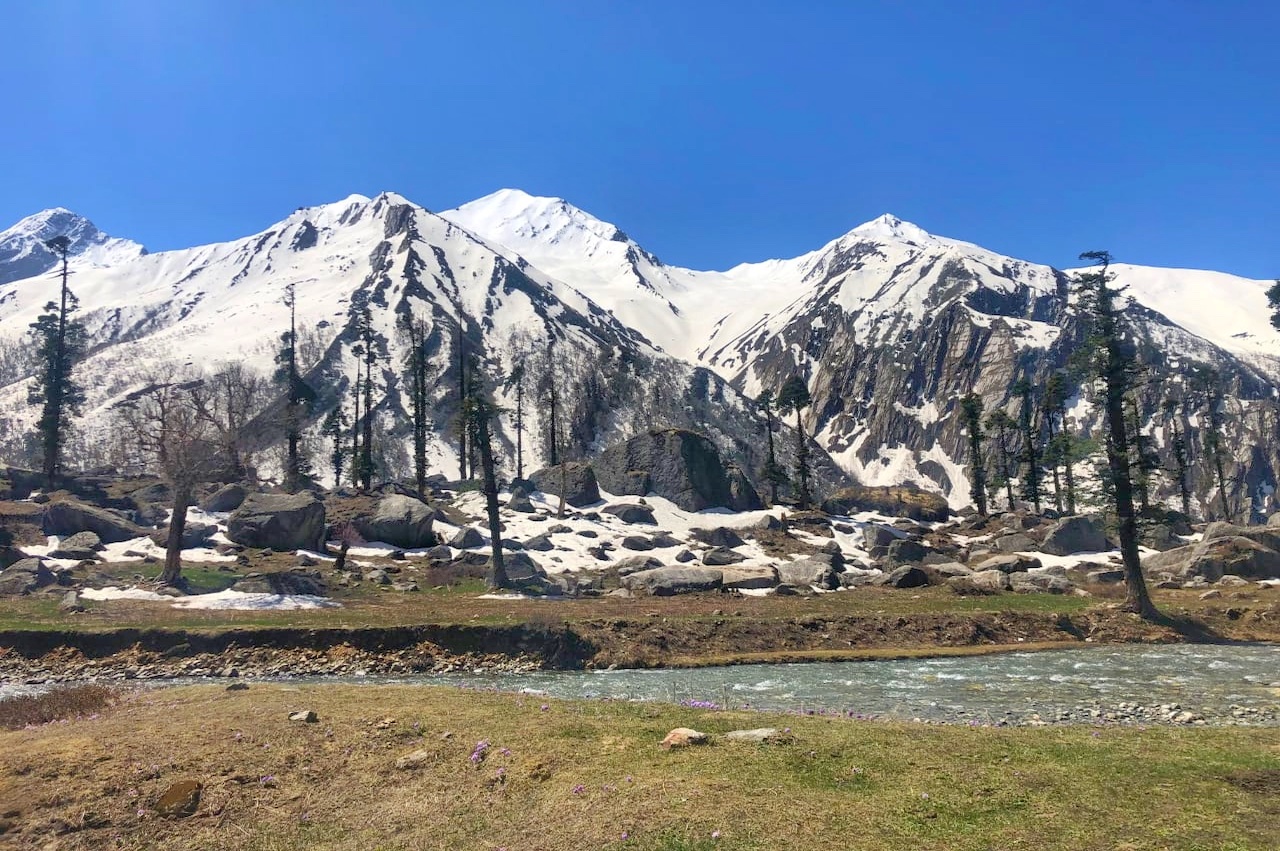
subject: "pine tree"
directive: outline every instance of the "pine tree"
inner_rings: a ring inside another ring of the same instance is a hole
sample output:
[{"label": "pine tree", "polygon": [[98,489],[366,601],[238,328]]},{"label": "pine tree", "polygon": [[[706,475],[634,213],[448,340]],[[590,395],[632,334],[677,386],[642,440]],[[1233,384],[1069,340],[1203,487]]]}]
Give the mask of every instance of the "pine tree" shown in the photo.
[{"label": "pine tree", "polygon": [[352,487],[358,489],[360,486],[360,468],[359,459],[361,455],[361,405],[363,388],[361,374],[364,348],[359,344],[352,346],[352,353],[355,359],[356,370],[352,388],[353,394],[353,413],[351,423],[351,469]]},{"label": "pine tree", "polygon": [[468,360],[466,352],[463,323],[463,319],[460,313],[456,330],[459,414],[458,426],[460,479],[464,481],[468,480],[469,438],[469,427],[466,410],[467,402],[469,397],[467,384]]},{"label": "pine tree", "polygon": [[1037,449],[1039,435],[1035,427],[1035,409],[1030,381],[1024,377],[1017,382],[1012,389],[1013,394],[1020,397],[1019,422],[1019,429],[1022,439],[1022,448],[1019,459],[1025,466],[1026,472],[1022,480],[1023,498],[1031,501],[1036,513],[1041,513],[1040,461]]},{"label": "pine tree", "polygon": [[346,421],[342,407],[340,402],[328,412],[322,424],[322,434],[331,441],[331,448],[329,458],[334,477],[334,488],[340,488],[346,455],[345,438]]},{"label": "pine tree", "polygon": [[281,347],[276,354],[275,360],[277,367],[274,377],[277,383],[285,386],[285,408],[286,458],[284,474],[284,487],[287,492],[294,493],[301,489],[304,479],[310,478],[306,463],[300,456],[301,422],[315,399],[315,392],[302,378],[298,369],[296,319],[296,300],[295,285],[290,283],[286,285],[283,302],[289,309],[289,330],[281,334]]},{"label": "pine tree", "polygon": [[1075,282],[1079,296],[1079,304],[1090,325],[1088,345],[1093,374],[1102,382],[1106,433],[1107,476],[1115,509],[1127,591],[1125,609],[1138,614],[1145,619],[1154,619],[1159,615],[1149,596],[1141,567],[1133,499],[1129,437],[1124,411],[1124,398],[1132,383],[1133,346],[1125,339],[1122,313],[1115,303],[1118,292],[1109,285],[1113,277],[1108,271],[1113,258],[1106,252],[1088,252],[1080,257],[1100,266],[1097,271],[1079,273]]},{"label": "pine tree", "polygon": [[1131,395],[1128,399],[1130,409],[1129,416],[1129,426],[1134,457],[1132,463],[1134,490],[1140,516],[1150,512],[1150,482],[1151,474],[1160,468],[1160,462],[1157,448],[1152,437],[1142,432],[1142,422],[1137,399]]},{"label": "pine tree", "polygon": [[1065,485],[1065,510],[1070,516],[1076,513],[1074,470],[1076,443],[1066,419],[1066,403],[1068,397],[1065,378],[1062,372],[1055,372],[1048,379],[1045,386],[1043,402],[1044,419],[1048,435],[1047,461],[1053,465],[1055,496],[1055,506],[1060,512],[1064,508],[1059,491],[1060,481],[1058,475],[1059,466],[1063,469],[1062,481]]},{"label": "pine tree", "polygon": [[764,413],[766,418],[767,447],[768,453],[762,475],[765,481],[769,484],[770,492],[770,505],[776,505],[778,496],[778,485],[787,482],[785,471],[778,463],[776,458],[774,434],[774,399],[772,390],[766,388],[757,396],[756,403]]},{"label": "pine tree", "polygon": [[373,326],[372,312],[366,293],[360,292],[357,299],[353,299],[355,312],[356,328],[364,363],[363,398],[363,419],[358,420],[360,428],[359,454],[352,459],[357,472],[360,485],[366,491],[371,490],[374,467],[373,457],[374,369],[378,359],[378,348]]},{"label": "pine tree", "polygon": [[1007,500],[1007,510],[1014,511],[1014,498],[1012,468],[1012,449],[1011,436],[1017,430],[1017,425],[1004,409],[997,409],[988,414],[986,422],[987,428],[995,431],[996,435],[997,461],[996,474],[992,479],[992,486],[1005,488]]},{"label": "pine tree", "polygon": [[1179,493],[1182,512],[1188,519],[1191,515],[1191,491],[1188,478],[1189,464],[1188,446],[1185,432],[1181,428],[1178,399],[1170,397],[1164,403],[1165,418],[1171,429],[1170,448],[1173,465],[1172,471]]},{"label": "pine tree", "polygon": [[1228,501],[1228,485],[1225,468],[1226,449],[1223,436],[1224,418],[1223,409],[1225,398],[1220,375],[1217,370],[1204,366],[1198,366],[1192,369],[1190,381],[1200,395],[1203,414],[1201,436],[1205,454],[1210,461],[1219,499],[1220,519],[1230,521],[1233,517]]},{"label": "pine tree", "polygon": [[779,393],[777,403],[780,411],[794,411],[796,418],[796,464],[797,504],[802,509],[807,509],[812,499],[810,488],[810,471],[808,461],[808,444],[800,412],[811,404],[811,397],[806,384],[799,376],[792,375],[783,385]]},{"label": "pine tree", "polygon": [[429,382],[430,362],[426,344],[431,327],[424,321],[405,313],[402,318],[402,327],[406,336],[405,366],[408,372],[410,411],[413,430],[413,458],[416,488],[420,498],[425,498],[426,462],[427,439],[430,431],[429,414]]},{"label": "pine tree", "polygon": [[971,478],[970,495],[980,516],[984,517],[988,516],[987,501],[986,462],[983,452],[983,444],[985,437],[982,426],[982,417],[984,409],[982,398],[972,392],[961,398],[960,405],[968,437]]},{"label": "pine tree", "polygon": [[28,394],[28,403],[41,406],[41,413],[36,426],[43,453],[42,469],[50,490],[55,487],[55,480],[61,468],[61,454],[70,423],[70,417],[78,412],[85,399],[83,390],[74,380],[72,374],[76,363],[83,356],[86,346],[84,325],[70,317],[78,308],[79,302],[68,286],[68,253],[71,243],[65,235],[46,240],[45,245],[61,259],[61,278],[60,301],[45,304],[45,310],[31,326],[37,341],[38,366],[35,381]]},{"label": "pine tree", "polygon": [[516,438],[516,479],[524,480],[523,454],[524,412],[524,399],[527,370],[524,357],[517,356],[513,363],[508,378],[507,385],[508,389],[514,389],[516,403],[514,411],[514,427]]},{"label": "pine tree", "polygon": [[496,467],[492,443],[491,423],[499,413],[484,388],[476,364],[467,365],[469,394],[464,400],[464,418],[470,441],[478,456],[482,478],[481,483],[486,502],[486,511],[490,533],[491,555],[487,584],[494,589],[506,588],[510,583],[505,570]]}]

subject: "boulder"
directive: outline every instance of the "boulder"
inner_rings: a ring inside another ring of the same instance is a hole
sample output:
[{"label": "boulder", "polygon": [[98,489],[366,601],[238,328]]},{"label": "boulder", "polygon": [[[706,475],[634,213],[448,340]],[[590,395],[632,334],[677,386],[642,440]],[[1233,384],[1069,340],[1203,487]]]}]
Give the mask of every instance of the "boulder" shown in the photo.
[{"label": "boulder", "polygon": [[868,524],[863,527],[864,548],[869,551],[879,547],[887,548],[896,541],[902,538],[903,534],[892,528],[876,524]]},{"label": "boulder", "polygon": [[458,530],[449,541],[449,546],[458,549],[473,549],[487,545],[487,539],[474,527],[466,526]]},{"label": "boulder", "polygon": [[86,611],[80,599],[78,592],[74,590],[69,590],[63,596],[58,607],[59,611],[65,613],[78,613]]},{"label": "boulder", "polygon": [[511,493],[507,504],[507,508],[513,511],[524,513],[534,513],[536,509],[529,497],[528,491],[518,485],[513,485]]},{"label": "boulder", "polygon": [[1018,534],[1006,535],[996,539],[994,543],[995,549],[1001,553],[1013,553],[1034,551],[1038,548],[1036,542],[1028,536],[1020,533]]},{"label": "boulder", "polygon": [[730,742],[750,744],[783,744],[791,741],[793,737],[789,734],[775,728],[758,728],[746,730],[735,730],[727,732],[724,737],[726,741]]},{"label": "boulder", "polygon": [[1008,575],[1011,590],[1021,593],[1044,593],[1061,594],[1072,593],[1075,589],[1075,585],[1065,578],[1044,573],[1030,573],[1020,572]]},{"label": "boulder", "polygon": [[690,535],[693,539],[711,546],[732,548],[744,545],[744,541],[735,530],[723,526],[712,529],[695,528],[690,530]]},{"label": "boulder", "polygon": [[295,494],[250,494],[228,520],[227,537],[232,541],[250,547],[264,547],[279,551],[302,549],[319,551],[323,545],[325,526],[325,506],[312,492]]},{"label": "boulder", "polygon": [[[559,593],[562,587],[550,581],[545,570],[526,552],[504,553],[503,564],[508,588],[526,593],[537,594]],[[488,563],[488,570],[492,571],[492,557]]]},{"label": "boulder", "polygon": [[451,547],[447,545],[438,545],[427,549],[426,556],[433,561],[450,561],[453,556]]},{"label": "boulder", "polygon": [[990,569],[976,571],[968,577],[958,577],[948,582],[966,584],[978,590],[992,592],[1006,591],[1011,589],[1011,583],[1008,573],[997,569]]},{"label": "boulder", "polygon": [[24,595],[53,584],[57,580],[55,575],[39,558],[25,558],[0,571],[0,596],[15,596]]},{"label": "boulder", "polygon": [[1021,554],[998,555],[988,558],[973,566],[975,570],[998,570],[1005,573],[1011,573],[1022,572],[1041,567],[1042,563],[1038,558]]},{"label": "boulder", "polygon": [[154,809],[160,815],[167,818],[185,818],[193,815],[198,811],[203,785],[197,780],[183,780],[171,784],[155,802]]},{"label": "boulder", "polygon": [[682,545],[681,541],[670,534],[665,532],[660,532],[650,537],[654,548],[667,548],[678,547]]},{"label": "boulder", "polygon": [[1052,555],[1064,556],[1085,553],[1105,552],[1111,549],[1101,524],[1094,518],[1086,516],[1070,516],[1059,520],[1051,526],[1039,550]]},{"label": "boulder", "polygon": [[[188,520],[184,526],[181,544],[181,549],[192,549],[206,546],[217,531],[217,526]],[[152,541],[159,547],[167,547],[169,529],[167,527],[150,535]]]},{"label": "boulder", "polygon": [[49,557],[58,559],[89,560],[97,558],[97,553],[103,549],[102,541],[96,533],[89,531],[77,533],[62,539],[54,550],[49,553]]},{"label": "boulder", "polygon": [[745,477],[727,467],[712,441],[703,435],[683,429],[664,429],[649,431],[605,450],[592,463],[601,486],[610,493],[642,496],[652,493],[670,500],[683,510],[696,511],[719,507],[740,511],[761,509],[763,505],[757,493]]},{"label": "boulder", "polygon": [[904,538],[892,541],[888,547],[887,557],[892,561],[898,563],[916,563],[922,561],[930,551],[927,547],[918,541]]},{"label": "boulder", "polygon": [[327,590],[318,571],[291,570],[266,573],[251,573],[231,585],[232,590],[250,593],[263,593],[281,595],[289,595],[326,596]]},{"label": "boulder", "polygon": [[925,491],[911,484],[891,486],[870,486],[856,485],[839,490],[822,503],[823,510],[830,514],[844,515],[865,511],[873,511],[889,516],[908,517],[915,520],[930,522],[944,521],[950,517],[951,512],[945,497]]},{"label": "boulder", "polygon": [[688,549],[683,549],[674,556],[674,560],[679,563],[688,563],[696,560],[696,555]]},{"label": "boulder", "polygon": [[723,571],[708,568],[688,567],[661,567],[629,574],[621,579],[623,587],[638,592],[644,592],[654,596],[672,596],[686,593],[715,590],[719,589],[723,583]]},{"label": "boulder", "polygon": [[722,585],[725,589],[742,590],[763,589],[772,588],[779,583],[778,572],[774,567],[727,567],[722,570]]},{"label": "boulder", "polygon": [[652,508],[646,505],[627,503],[604,506],[601,510],[605,513],[611,514],[619,518],[622,522],[630,524],[637,524],[656,525]]},{"label": "boulder", "polygon": [[929,564],[928,568],[941,577],[946,578],[963,577],[971,575],[974,571],[970,568],[958,562],[950,561],[938,562]]},{"label": "boulder", "polygon": [[1111,584],[1123,582],[1125,578],[1125,573],[1123,569],[1104,568],[1100,568],[1089,571],[1086,575],[1088,581],[1100,584]]},{"label": "boulder", "polygon": [[529,478],[530,483],[540,492],[561,496],[562,482],[566,504],[579,508],[597,503],[601,499],[596,475],[592,467],[582,462],[567,462],[567,463],[544,468],[532,474]]},{"label": "boulder", "polygon": [[250,492],[244,484],[233,483],[225,485],[199,503],[199,507],[206,512],[233,512],[241,506]]},{"label": "boulder", "polygon": [[43,509],[42,528],[46,535],[70,536],[83,531],[94,532],[104,543],[116,543],[146,536],[147,532],[117,512],[73,501],[57,501],[49,504]]},{"label": "boulder", "polygon": [[929,582],[928,574],[922,568],[912,565],[905,565],[890,572],[880,579],[876,584],[896,588],[912,588],[926,586]]},{"label": "boulder", "polygon": [[651,556],[634,556],[618,560],[612,567],[617,571],[619,577],[645,570],[648,570],[664,566],[660,560]]},{"label": "boulder", "polygon": [[1202,538],[1202,542],[1219,538],[1236,537],[1246,538],[1272,550],[1280,551],[1280,531],[1273,527],[1261,526],[1241,526],[1222,521],[1215,521],[1206,526]]},{"label": "boulder", "polygon": [[780,584],[802,587],[816,586],[825,589],[833,590],[840,585],[837,571],[830,556],[820,554],[778,564],[777,569]]},{"label": "boulder", "polygon": [[554,545],[550,539],[550,536],[544,533],[530,538],[524,542],[525,549],[535,551],[550,551],[554,549]]},{"label": "boulder", "polygon": [[711,566],[719,566],[735,564],[746,560],[746,556],[726,547],[715,547],[703,554],[702,559],[703,564]]},{"label": "boulder", "polygon": [[1194,544],[1155,554],[1143,560],[1143,570],[1152,575],[1167,573],[1183,580],[1199,577],[1211,583],[1229,575],[1255,580],[1280,578],[1280,553],[1254,540],[1240,536],[1208,538]]},{"label": "boulder", "polygon": [[625,549],[636,551],[648,551],[654,548],[653,541],[648,537],[641,535],[631,535],[624,537],[619,544]]},{"label": "boulder", "polygon": [[372,514],[358,517],[353,521],[357,531],[367,541],[383,542],[398,547],[413,549],[433,546],[436,542],[433,526],[435,511],[425,503],[413,497],[394,494],[380,498]]}]

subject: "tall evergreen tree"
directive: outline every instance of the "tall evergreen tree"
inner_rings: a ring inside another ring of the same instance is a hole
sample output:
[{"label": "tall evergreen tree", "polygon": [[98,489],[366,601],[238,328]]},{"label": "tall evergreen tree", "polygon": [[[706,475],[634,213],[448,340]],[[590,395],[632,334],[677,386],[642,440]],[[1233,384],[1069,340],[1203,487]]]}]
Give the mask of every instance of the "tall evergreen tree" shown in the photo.
[{"label": "tall evergreen tree", "polygon": [[467,367],[469,395],[464,401],[464,416],[470,440],[478,456],[482,479],[481,485],[485,498],[491,545],[491,555],[487,583],[491,588],[498,589],[506,587],[510,584],[505,568],[502,546],[502,536],[496,467],[492,443],[492,422],[499,414],[483,385],[477,366],[473,363]]},{"label": "tall evergreen tree", "polygon": [[430,431],[429,412],[429,384],[430,362],[427,347],[427,341],[430,331],[428,323],[409,314],[403,314],[401,323],[406,338],[405,366],[408,373],[408,391],[413,431],[413,459],[416,488],[420,498],[425,498],[427,465],[426,460],[427,439]]},{"label": "tall evergreen tree", "polygon": [[779,392],[777,403],[780,411],[794,411],[796,418],[796,465],[797,503],[801,509],[807,509],[812,499],[810,488],[810,475],[807,439],[801,415],[802,411],[811,404],[811,397],[805,381],[797,375],[793,375],[785,381]]},{"label": "tall evergreen tree", "polygon": [[527,372],[525,360],[520,358],[513,362],[507,383],[508,388],[513,389],[515,394],[514,427],[516,438],[516,478],[523,480],[523,434],[525,429],[524,418],[524,398]]},{"label": "tall evergreen tree", "polygon": [[374,470],[373,454],[374,368],[378,359],[378,350],[371,308],[366,294],[361,292],[354,306],[356,310],[356,327],[364,362],[363,403],[363,419],[359,420],[360,430],[359,455],[352,459],[357,468],[360,485],[366,491],[371,489]]},{"label": "tall evergreen tree", "polygon": [[304,479],[310,476],[305,461],[300,457],[301,423],[315,397],[315,391],[302,379],[298,366],[296,320],[296,297],[295,286],[292,282],[286,285],[283,302],[289,308],[289,329],[281,335],[281,348],[277,351],[275,359],[277,367],[274,377],[277,384],[283,384],[285,391],[285,407],[286,457],[284,475],[284,487],[287,492],[294,493],[301,489]]},{"label": "tall evergreen tree", "polygon": [[1163,404],[1165,419],[1171,429],[1170,446],[1173,465],[1171,471],[1174,475],[1179,494],[1182,513],[1189,518],[1191,514],[1191,491],[1189,483],[1189,459],[1186,435],[1181,426],[1178,400],[1170,396]]},{"label": "tall evergreen tree", "polygon": [[1129,425],[1134,458],[1132,463],[1134,492],[1140,515],[1146,515],[1150,509],[1150,487],[1151,474],[1160,468],[1160,461],[1157,448],[1153,438],[1142,431],[1142,422],[1137,399],[1132,395],[1128,397],[1129,409]]},{"label": "tall evergreen tree", "polygon": [[1229,521],[1233,518],[1228,499],[1228,484],[1225,467],[1226,447],[1223,433],[1225,396],[1220,375],[1217,370],[1206,366],[1198,366],[1192,369],[1191,383],[1199,395],[1202,407],[1201,437],[1205,453],[1210,463],[1218,495],[1220,519]]},{"label": "tall evergreen tree", "polygon": [[353,413],[351,423],[351,472],[352,486],[357,489],[360,487],[361,427],[361,407],[363,387],[361,374],[364,350],[363,346],[358,344],[352,346],[352,353],[355,359],[356,370],[352,388],[353,396]]},{"label": "tall evergreen tree", "polygon": [[1014,511],[1012,435],[1017,431],[1017,425],[1004,409],[994,409],[987,417],[986,422],[987,428],[995,431],[997,455],[996,475],[992,478],[991,485],[996,488],[1004,488],[1006,492],[1007,510]]},{"label": "tall evergreen tree", "polygon": [[[1065,483],[1065,511],[1072,516],[1076,513],[1074,470],[1076,443],[1066,418],[1066,404],[1068,397],[1065,375],[1061,372],[1054,372],[1045,383],[1043,402],[1044,420],[1048,435],[1046,460],[1053,465],[1055,496],[1055,507],[1061,512],[1064,506],[1059,492],[1060,484]],[[1060,466],[1064,472],[1060,483],[1058,472]]]},{"label": "tall evergreen tree", "polygon": [[86,344],[83,324],[71,318],[80,303],[68,287],[68,253],[71,243],[65,235],[46,240],[45,245],[61,259],[60,301],[45,304],[45,310],[31,326],[37,341],[37,377],[29,391],[28,402],[42,407],[36,426],[42,449],[42,469],[50,490],[55,487],[55,480],[61,468],[61,454],[72,416],[77,413],[85,398],[83,390],[72,378],[76,362],[83,356]]},{"label": "tall evergreen tree", "polygon": [[329,459],[334,478],[334,487],[339,488],[341,484],[346,455],[346,419],[340,402],[326,414],[322,424],[322,434],[330,440],[331,446]]},{"label": "tall evergreen tree", "polygon": [[456,338],[459,410],[458,429],[460,478],[464,481],[469,478],[468,461],[470,457],[469,446],[470,428],[466,409],[469,397],[467,384],[468,364],[462,316],[460,312],[456,329]]},{"label": "tall evergreen tree", "polygon": [[756,402],[766,416],[767,450],[767,457],[762,474],[770,489],[770,505],[776,505],[779,485],[787,481],[786,473],[778,463],[776,458],[774,434],[774,398],[772,389],[765,388],[758,396]]},{"label": "tall evergreen tree", "polygon": [[1036,513],[1041,513],[1041,474],[1038,447],[1039,436],[1035,424],[1035,408],[1030,381],[1024,377],[1014,384],[1012,392],[1020,398],[1019,421],[1019,429],[1022,439],[1022,447],[1020,460],[1025,466],[1025,474],[1022,479],[1023,498],[1031,501]]},{"label": "tall evergreen tree", "polygon": [[984,407],[982,398],[972,392],[961,398],[960,405],[968,438],[971,479],[970,495],[980,516],[986,517],[988,513],[987,502],[986,462],[983,451],[985,436],[982,426]]},{"label": "tall evergreen tree", "polygon": [[546,373],[543,378],[543,382],[548,400],[549,420],[547,439],[549,462],[550,467],[559,465],[559,403],[556,376],[556,362],[554,352],[555,337],[549,333],[547,342],[546,363]]},{"label": "tall evergreen tree", "polygon": [[1131,476],[1131,453],[1124,411],[1124,398],[1132,383],[1133,347],[1126,339],[1121,312],[1115,302],[1118,291],[1109,286],[1113,277],[1108,270],[1113,258],[1106,252],[1087,252],[1080,257],[1100,267],[1095,271],[1078,273],[1075,281],[1081,309],[1088,318],[1090,329],[1088,344],[1093,354],[1091,361],[1093,375],[1103,383],[1103,398],[1107,432],[1106,449],[1108,476],[1116,516],[1127,591],[1125,609],[1150,620],[1159,615],[1150,598],[1141,568]]}]

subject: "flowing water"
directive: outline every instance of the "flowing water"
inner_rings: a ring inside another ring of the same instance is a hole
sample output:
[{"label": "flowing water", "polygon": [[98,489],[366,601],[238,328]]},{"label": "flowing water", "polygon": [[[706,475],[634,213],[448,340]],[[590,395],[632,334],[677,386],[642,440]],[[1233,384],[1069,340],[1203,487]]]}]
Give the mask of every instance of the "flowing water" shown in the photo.
[{"label": "flowing water", "polygon": [[[1134,723],[1177,721],[1181,723],[1280,723],[1280,645],[1124,645],[948,658],[740,666],[685,669],[590,671],[547,671],[528,673],[473,672],[431,676],[301,679],[290,682],[421,683],[516,691],[552,697],[683,702],[691,705],[976,723],[1081,722],[1104,720]],[[21,687],[0,684],[0,698],[16,694]]]}]

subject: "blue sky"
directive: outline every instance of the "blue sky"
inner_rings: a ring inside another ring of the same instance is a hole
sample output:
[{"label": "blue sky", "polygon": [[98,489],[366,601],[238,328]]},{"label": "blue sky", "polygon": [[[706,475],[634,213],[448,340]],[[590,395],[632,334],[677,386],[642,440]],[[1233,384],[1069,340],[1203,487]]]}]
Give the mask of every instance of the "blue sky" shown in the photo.
[{"label": "blue sky", "polygon": [[215,0],[85,2],[0,0],[0,71],[5,79],[0,144],[0,228],[49,205],[74,208],[108,231],[160,250],[249,235],[303,206],[391,189],[438,211],[506,186],[565,199],[616,224],[668,262],[704,269],[803,253],[886,211],[931,230],[1033,261],[1069,266],[1080,251],[1105,247],[1127,262],[1218,269],[1260,278],[1280,276],[1280,6],[1270,1],[972,2],[763,2],[706,0],[625,2],[239,2]]}]

